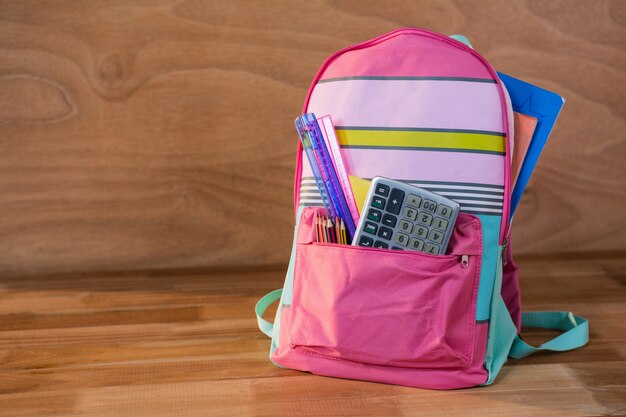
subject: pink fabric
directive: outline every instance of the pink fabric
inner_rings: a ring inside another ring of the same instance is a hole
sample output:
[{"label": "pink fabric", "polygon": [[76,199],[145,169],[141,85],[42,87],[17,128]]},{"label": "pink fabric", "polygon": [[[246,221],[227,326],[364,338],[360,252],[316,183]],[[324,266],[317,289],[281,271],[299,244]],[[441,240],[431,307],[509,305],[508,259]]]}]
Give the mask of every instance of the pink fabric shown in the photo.
[{"label": "pink fabric", "polygon": [[[278,348],[271,355],[274,362],[283,366],[324,375],[438,389],[462,388],[485,383],[488,376],[483,366],[489,325],[474,323],[471,331],[463,326],[471,326],[464,316],[456,321],[450,338],[438,332],[446,318],[439,314],[418,314],[428,307],[451,317],[463,310],[474,317],[479,272],[476,267],[471,293],[466,284],[454,279],[438,284],[438,277],[447,275],[444,256],[441,261],[412,263],[405,259],[405,254],[390,251],[389,258],[399,259],[389,263],[389,272],[385,275],[377,268],[372,268],[369,262],[381,255],[373,255],[366,249],[342,248],[351,255],[336,256],[337,248],[310,244],[305,238],[297,245],[293,305],[281,306],[281,329]],[[303,112],[310,111],[310,101],[320,79],[356,76],[383,76],[458,77],[497,79],[496,73],[483,57],[469,48],[442,35],[419,29],[402,29],[338,51],[324,62],[312,83],[303,107]],[[353,326],[372,336],[368,341],[378,338],[378,333],[371,328],[387,331],[381,323],[393,324],[385,312],[389,305],[384,303],[390,298],[398,302],[403,316],[414,310],[415,323],[410,323],[403,329],[397,328],[388,344],[401,343],[392,347],[390,357],[379,355],[384,346],[380,340],[374,340],[371,346],[352,346],[350,332],[356,331],[343,322],[346,317],[359,324],[359,315],[346,316],[353,311],[371,312],[367,326]],[[333,297],[334,301],[318,297],[318,301],[334,306],[341,304],[338,315],[325,311],[320,312],[322,319],[312,323],[310,332],[299,314],[309,314],[320,309],[309,296],[306,288],[298,290],[298,285],[315,279],[322,295]],[[505,194],[500,241],[503,242],[508,230],[508,202],[510,191],[510,172],[508,163],[503,163]],[[509,129],[503,86],[497,80],[497,90],[501,106],[500,117],[503,131],[508,135]],[[294,186],[294,202],[297,209],[302,171],[302,150],[299,145]],[[321,276],[304,273],[312,269],[310,258],[336,267],[322,266],[328,274]],[[475,240],[459,234],[450,245],[457,248],[472,247]],[[430,337],[430,343],[413,346],[419,334]],[[456,304],[439,298],[439,293],[459,297]],[[431,298],[416,293],[418,288],[437,288],[439,292],[424,290]],[[470,266],[480,264],[480,256],[471,255]],[[409,299],[402,291],[416,291],[415,297]],[[315,250],[329,251],[321,260]],[[344,300],[350,300],[355,308],[351,310]],[[301,238],[312,235],[313,231],[303,232]],[[388,278],[391,273],[391,284],[386,284],[383,278]],[[507,139],[507,161],[511,145]],[[304,345],[295,343],[315,343],[319,341],[319,345]],[[308,263],[301,258],[309,259],[307,271],[302,270]],[[463,298],[470,292],[471,302]],[[520,294],[513,289],[507,294]]]},{"label": "pink fabric", "polygon": [[[492,74],[485,68],[483,64],[458,47],[459,43],[449,38],[449,44],[442,43],[440,38],[435,39],[425,31],[421,31],[421,36],[414,36],[416,33],[392,33],[383,39],[384,43],[380,42],[365,49],[355,49],[338,56],[324,73],[321,79],[349,76],[426,76],[449,77],[467,77],[489,79],[494,79]],[[376,54],[379,59],[372,61],[372,53]]]},{"label": "pink fabric", "polygon": [[[476,304],[482,248],[480,221],[475,217],[461,212],[449,248],[449,255],[435,256],[412,252],[353,247],[329,244],[314,244],[313,213],[320,209],[308,208],[303,212],[297,237],[292,306],[283,308],[279,347],[271,357],[279,365],[320,374],[430,388],[447,389],[471,386],[485,382],[487,375],[482,366],[486,341],[486,326],[477,325],[475,319]],[[461,266],[460,255],[469,255],[469,264],[465,269]]]},{"label": "pink fabric", "polygon": [[[402,28],[364,42],[344,48],[330,56],[319,69],[308,91],[303,107],[303,112],[310,111],[309,107],[312,96],[318,86],[318,80],[346,76],[422,76],[482,78],[496,80],[501,106],[501,114],[493,116],[500,120],[508,138],[510,128],[504,89],[495,71],[483,57],[469,47],[446,36],[426,30],[414,28]],[[510,162],[510,142],[506,140],[506,155],[504,167],[504,199],[499,242],[503,242],[509,228],[509,206],[511,181]],[[302,175],[302,146],[298,142],[298,146],[294,184],[294,212],[298,210],[300,186]],[[435,50],[440,48],[447,50],[440,55]],[[412,54],[405,53],[413,49]]]},{"label": "pink fabric", "polygon": [[427,128],[488,131],[502,133],[504,129],[501,116],[502,110],[497,84],[493,83],[452,81],[412,80],[345,80],[319,84],[315,87],[309,102],[308,111],[318,114],[331,114],[336,126],[349,126],[395,128]]},{"label": "pink fabric", "polygon": [[[429,156],[418,165],[408,154],[391,150],[373,150],[353,148],[345,148],[341,150],[345,167],[349,174],[362,178],[371,178],[379,176],[401,180],[410,180],[416,178],[421,178],[428,181],[454,182],[458,180],[458,172],[463,169],[465,182],[477,184],[503,185],[503,177],[492,171],[487,173],[481,168],[488,164],[504,163],[504,156],[499,155],[479,154],[473,155],[472,163],[458,154],[453,153],[420,151]],[[308,161],[302,164],[301,177],[314,177]],[[388,165],[387,158],[391,158],[395,161],[394,165]]]}]

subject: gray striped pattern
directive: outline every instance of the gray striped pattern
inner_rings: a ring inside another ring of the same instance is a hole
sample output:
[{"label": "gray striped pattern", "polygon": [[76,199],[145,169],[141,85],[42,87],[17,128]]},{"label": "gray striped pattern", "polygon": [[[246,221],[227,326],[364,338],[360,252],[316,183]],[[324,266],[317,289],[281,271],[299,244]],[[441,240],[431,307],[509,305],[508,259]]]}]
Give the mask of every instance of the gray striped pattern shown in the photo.
[{"label": "gray striped pattern", "polygon": [[[504,190],[503,186],[499,186],[487,184],[481,184],[457,182],[413,181],[403,181],[409,184],[431,191],[458,202],[461,206],[461,211],[472,214],[493,215],[501,215],[502,213]],[[299,205],[304,206],[323,206],[323,202],[320,195],[313,177],[303,177],[300,188],[300,198]]]}]

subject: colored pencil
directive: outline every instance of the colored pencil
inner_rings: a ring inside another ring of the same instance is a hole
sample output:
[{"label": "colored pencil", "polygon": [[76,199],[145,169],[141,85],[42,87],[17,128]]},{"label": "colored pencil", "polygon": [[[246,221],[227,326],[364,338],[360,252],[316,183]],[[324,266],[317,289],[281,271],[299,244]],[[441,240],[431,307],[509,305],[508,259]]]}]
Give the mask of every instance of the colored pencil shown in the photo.
[{"label": "colored pencil", "polygon": [[339,217],[335,217],[333,218],[325,214],[315,213],[314,219],[315,229],[315,237],[317,242],[326,243],[348,244],[347,239],[347,230],[346,225],[343,219]]},{"label": "colored pencil", "polygon": [[316,241],[318,242],[320,241],[319,226],[319,220],[318,215],[316,212],[314,218],[315,229],[315,233]]},{"label": "colored pencil", "polygon": [[328,238],[327,242],[329,243],[333,243],[332,232],[332,223],[330,219],[331,218],[327,218],[326,225],[327,234]]},{"label": "colored pencil", "polygon": [[317,223],[317,227],[319,235],[318,241],[323,242],[324,240],[322,226],[322,221],[321,216],[318,215]]}]

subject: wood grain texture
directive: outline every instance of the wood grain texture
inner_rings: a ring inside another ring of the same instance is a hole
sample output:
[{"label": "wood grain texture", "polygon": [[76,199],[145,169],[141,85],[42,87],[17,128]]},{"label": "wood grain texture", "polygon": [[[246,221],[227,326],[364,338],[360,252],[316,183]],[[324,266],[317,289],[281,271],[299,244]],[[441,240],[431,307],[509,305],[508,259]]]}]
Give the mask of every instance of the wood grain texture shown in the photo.
[{"label": "wood grain texture", "polygon": [[[316,376],[275,367],[268,359],[269,340],[258,331],[253,311],[257,298],[282,284],[284,269],[267,268],[262,271],[194,269],[0,278],[0,416],[130,416],[354,416],[517,416],[526,417],[626,415],[626,254],[585,259],[521,258],[524,309],[535,310],[549,308],[572,310],[590,319],[590,344],[578,350],[557,354],[540,354],[520,361],[508,361],[493,386],[443,392]],[[525,339],[536,344],[554,336],[553,331],[524,332]]]},{"label": "wood grain texture", "polygon": [[292,121],[299,112],[310,81],[325,58],[337,49],[402,26],[426,27],[447,34],[464,33],[498,70],[560,92],[568,101],[515,220],[514,239],[517,253],[626,249],[626,139],[626,1],[388,1],[382,8],[379,1],[199,1],[129,0],[69,2],[0,0],[0,275],[10,276],[60,272],[284,263],[288,257],[292,235],[292,181],[296,141]]}]

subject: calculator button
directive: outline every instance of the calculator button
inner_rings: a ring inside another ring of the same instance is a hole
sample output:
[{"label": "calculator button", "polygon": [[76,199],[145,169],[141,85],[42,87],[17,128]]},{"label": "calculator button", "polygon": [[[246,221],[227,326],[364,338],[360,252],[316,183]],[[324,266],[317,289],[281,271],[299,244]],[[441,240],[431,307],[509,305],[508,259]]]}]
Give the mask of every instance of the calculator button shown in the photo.
[{"label": "calculator button", "polygon": [[437,209],[437,214],[447,218],[451,218],[450,217],[453,211],[451,207],[441,204],[440,204]]},{"label": "calculator button", "polygon": [[410,207],[405,207],[403,211],[403,217],[413,221],[416,219],[418,213],[416,212],[418,211]]},{"label": "calculator button", "polygon": [[407,205],[411,206],[415,208],[419,208],[420,207],[421,199],[422,201],[421,197],[417,196],[413,194],[409,194],[407,200]]},{"label": "calculator button", "polygon": [[365,222],[365,224],[362,230],[368,233],[373,234],[375,235],[378,229],[378,227],[375,223],[369,222]]},{"label": "calculator button", "polygon": [[393,228],[396,224],[397,220],[397,218],[387,213],[383,216],[382,221],[382,223],[385,225]]},{"label": "calculator button", "polygon": [[423,249],[424,245],[424,241],[421,240],[416,238],[411,238],[409,242],[409,247],[411,247],[413,249],[420,251]]},{"label": "calculator button", "polygon": [[404,191],[394,188],[391,191],[389,198],[387,202],[387,211],[393,214],[399,214],[405,194]]},{"label": "calculator button", "polygon": [[436,211],[437,205],[434,201],[428,200],[424,200],[423,205],[422,203],[422,208],[427,211],[433,213]]},{"label": "calculator button", "polygon": [[378,240],[374,243],[374,248],[381,248],[388,249],[389,247],[390,246],[386,243]]},{"label": "calculator button", "polygon": [[409,236],[403,233],[397,232],[393,241],[401,245],[406,246],[408,245],[409,241]]},{"label": "calculator button", "polygon": [[374,242],[375,241],[371,238],[367,236],[361,236],[359,240],[359,246],[372,247]]},{"label": "calculator button", "polygon": [[375,193],[384,197],[385,197],[388,195],[389,191],[389,186],[384,184],[382,184],[378,183],[376,188]]},{"label": "calculator button", "polygon": [[431,243],[427,243],[425,247],[425,252],[432,254],[438,254],[439,252],[439,246]]},{"label": "calculator button", "polygon": [[413,224],[412,223],[405,220],[400,220],[399,225],[400,232],[401,231],[407,233],[411,233],[413,228]]},{"label": "calculator button", "polygon": [[379,231],[377,235],[382,238],[389,240],[391,240],[393,234],[393,230],[389,228],[382,226],[381,226]]},{"label": "calculator button", "polygon": [[415,225],[413,232],[413,234],[418,236],[422,238],[426,238],[428,234],[428,228],[423,226],[417,225]]},{"label": "calculator button", "polygon": [[383,214],[379,211],[374,209],[370,209],[368,212],[367,218],[370,220],[377,221],[375,222],[380,222],[381,216]]},{"label": "calculator button", "polygon": [[443,233],[440,232],[436,230],[431,230],[428,237],[431,240],[437,243],[442,243],[444,237]]},{"label": "calculator button", "polygon": [[376,208],[383,209],[384,209],[385,205],[385,199],[381,197],[375,196],[372,199],[371,206]]},{"label": "calculator button", "polygon": [[433,227],[445,231],[448,225],[448,221],[438,217],[436,217],[433,222]]},{"label": "calculator button", "polygon": [[428,226],[431,224],[433,217],[432,215],[425,213],[421,213],[418,217],[417,222],[418,220],[418,223]]}]

